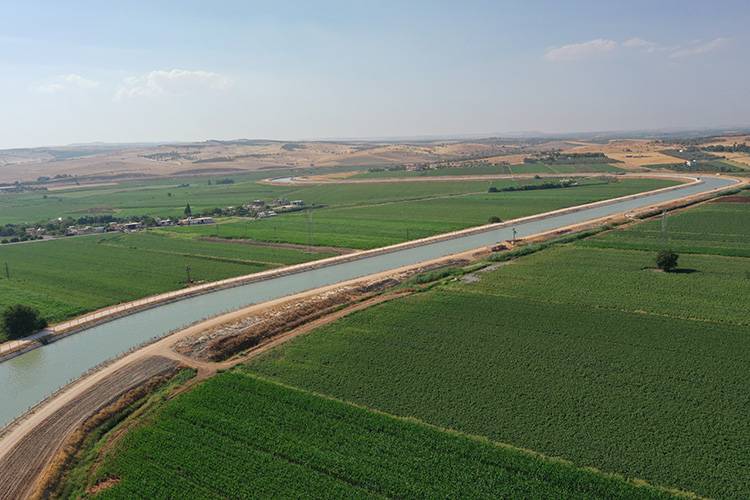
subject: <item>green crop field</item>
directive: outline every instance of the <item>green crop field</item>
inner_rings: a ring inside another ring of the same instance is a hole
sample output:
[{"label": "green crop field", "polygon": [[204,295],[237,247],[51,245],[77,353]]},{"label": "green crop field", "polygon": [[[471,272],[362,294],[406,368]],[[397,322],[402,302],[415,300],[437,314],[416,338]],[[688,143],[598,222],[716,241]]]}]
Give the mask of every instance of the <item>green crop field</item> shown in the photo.
[{"label": "green crop field", "polygon": [[217,376],[169,402],[151,422],[127,434],[96,472],[95,481],[115,477],[120,481],[94,496],[98,498],[298,498],[312,496],[330,498],[522,498],[668,498],[667,492],[576,467],[565,462],[553,461],[514,448],[443,431],[417,422],[398,419],[231,371]]},{"label": "green crop field", "polygon": [[113,186],[96,186],[56,191],[38,191],[19,193],[0,193],[0,224],[13,223],[33,223],[58,217],[112,214],[119,216],[144,215],[163,217],[182,216],[185,205],[189,203],[196,212],[222,207],[235,206],[257,199],[271,201],[277,198],[302,199],[308,204],[322,204],[330,206],[346,206],[380,202],[416,199],[434,196],[475,192],[486,190],[487,182],[426,183],[403,185],[391,184],[353,185],[273,185],[258,183],[259,179],[277,176],[280,172],[269,172],[224,176],[236,181],[232,184],[208,184],[208,180],[217,178],[203,177],[124,182]]},{"label": "green crop field", "polygon": [[[250,220],[217,225],[170,228],[164,231],[204,235],[216,235],[226,238],[244,238],[265,241],[334,246],[363,249],[379,247],[459,229],[485,224],[491,216],[497,216],[504,220],[672,185],[671,181],[644,179],[631,179],[610,183],[594,180],[580,180],[582,185],[570,188],[517,192],[486,193],[489,186],[502,187],[519,184],[515,181],[431,183],[325,185],[307,188],[307,194],[314,193],[313,199],[331,199],[336,193],[338,206],[332,203],[331,208],[312,210],[309,214],[299,212],[261,220]],[[370,199],[368,203],[346,204],[366,198]],[[409,199],[397,199],[408,194],[413,196]],[[344,186],[348,189],[340,193],[335,192]],[[523,184],[544,181],[526,180]],[[360,196],[351,196],[357,191]]]},{"label": "green crop field", "polygon": [[[517,181],[390,184],[329,185],[283,187],[283,195],[329,206],[309,213],[294,213],[263,220],[231,219],[225,223],[207,226],[175,227],[134,234],[91,236],[0,246],[0,268],[8,264],[11,277],[7,280],[0,272],[0,308],[13,303],[24,303],[38,308],[49,321],[58,321],[105,306],[179,288],[185,285],[187,265],[194,280],[209,281],[330,256],[322,251],[311,254],[291,249],[270,248],[229,242],[201,241],[200,236],[217,236],[228,239],[246,238],[269,241],[357,248],[372,248],[485,223],[492,214],[506,219],[669,185],[667,180],[631,180],[609,183],[593,179],[581,181],[582,185],[572,188],[510,193],[486,193],[489,184],[501,187],[515,185]],[[133,189],[119,195],[135,197],[131,201],[140,203],[138,210],[144,210],[149,197],[167,188],[158,182],[150,189]],[[233,191],[243,184],[223,186],[227,204]],[[280,189],[248,182],[259,189]],[[208,193],[216,186],[204,185],[200,189]],[[124,207],[124,200],[111,203]],[[265,193],[268,199],[280,194]],[[113,201],[118,196],[110,192]]]},{"label": "green crop field", "polygon": [[732,196],[733,202],[722,202],[722,199],[673,215],[668,215],[665,223],[660,219],[639,225],[624,231],[614,231],[603,237],[591,240],[586,243],[591,246],[627,249],[648,249],[655,250],[665,246],[671,247],[678,252],[750,257],[750,192],[745,191],[744,194]]},{"label": "green crop field", "polygon": [[[271,268],[331,256],[325,253],[306,253],[298,250],[274,248],[232,243],[216,243],[149,232],[145,233],[95,235],[49,241],[0,246],[0,309],[14,303],[24,303],[38,308],[49,321],[54,322],[105,306],[183,287],[186,281],[186,267],[190,266],[192,280],[209,281],[256,272]],[[5,277],[5,262],[10,272],[10,280]]]},{"label": "green crop field", "polygon": [[454,176],[489,175],[530,174],[538,174],[599,173],[613,173],[624,171],[609,163],[589,163],[569,165],[559,164],[551,165],[539,163],[537,164],[509,165],[501,165],[483,164],[460,167],[449,167],[437,169],[417,171],[397,170],[385,170],[359,173],[350,178],[355,179],[371,179],[384,178]]},{"label": "green crop field", "polygon": [[[750,446],[750,397],[750,321],[747,315],[747,299],[750,295],[750,258],[695,253],[681,255],[678,273],[655,272],[653,235],[640,233],[642,226],[631,227],[614,241],[633,243],[628,249],[608,248],[613,233],[542,251],[479,275],[479,283],[455,281],[404,299],[389,302],[347,317],[266,354],[244,369],[293,385],[385,411],[571,460],[575,463],[719,498],[746,498],[750,493],[750,475],[746,451]],[[674,227],[693,238],[681,240],[694,248],[727,235],[745,235],[750,204],[719,203],[704,205],[674,216]],[[721,248],[747,251],[747,240],[731,236]],[[712,210],[725,210],[725,214],[704,220]]]}]

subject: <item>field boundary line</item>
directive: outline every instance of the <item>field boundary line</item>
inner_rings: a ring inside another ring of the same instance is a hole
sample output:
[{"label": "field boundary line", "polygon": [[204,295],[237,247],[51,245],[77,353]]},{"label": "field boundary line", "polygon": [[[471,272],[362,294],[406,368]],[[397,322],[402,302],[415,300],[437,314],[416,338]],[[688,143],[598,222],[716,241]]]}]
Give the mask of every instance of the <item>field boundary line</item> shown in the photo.
[{"label": "field boundary line", "polygon": [[[514,226],[518,224],[576,212],[681,189],[703,183],[700,177],[680,174],[660,174],[640,173],[617,176],[624,178],[649,178],[678,180],[684,183],[666,187],[527,216],[503,222],[482,225],[382,247],[288,266],[207,283],[110,306],[52,326],[38,333],[9,345],[0,343],[0,363],[47,343],[56,341],[73,334],[109,321],[155,307],[212,292],[331,266],[398,251]],[[735,185],[716,188],[677,199],[643,207],[628,213],[647,213],[661,207],[684,203],[688,200],[714,195],[719,192],[736,188],[750,181],[728,176],[721,176],[735,181]],[[610,215],[538,234],[543,235],[565,232],[575,227],[611,219],[615,216]]]}]

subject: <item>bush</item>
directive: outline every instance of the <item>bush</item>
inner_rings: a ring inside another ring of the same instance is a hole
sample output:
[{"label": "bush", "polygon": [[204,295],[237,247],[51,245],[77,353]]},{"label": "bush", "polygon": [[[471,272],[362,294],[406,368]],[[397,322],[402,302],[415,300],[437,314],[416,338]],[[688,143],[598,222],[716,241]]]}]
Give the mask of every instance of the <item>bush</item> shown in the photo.
[{"label": "bush", "polygon": [[677,268],[677,266],[679,255],[670,250],[666,249],[658,252],[656,259],[657,267],[665,272],[670,272]]},{"label": "bush", "polygon": [[47,326],[47,320],[41,317],[38,310],[32,307],[21,304],[17,304],[8,307],[4,310],[0,319],[0,326],[5,333],[10,339],[14,339],[24,337],[44,328]]},{"label": "bush", "polygon": [[498,223],[502,222],[502,219],[500,217],[496,216],[491,216],[488,220],[489,223]]}]

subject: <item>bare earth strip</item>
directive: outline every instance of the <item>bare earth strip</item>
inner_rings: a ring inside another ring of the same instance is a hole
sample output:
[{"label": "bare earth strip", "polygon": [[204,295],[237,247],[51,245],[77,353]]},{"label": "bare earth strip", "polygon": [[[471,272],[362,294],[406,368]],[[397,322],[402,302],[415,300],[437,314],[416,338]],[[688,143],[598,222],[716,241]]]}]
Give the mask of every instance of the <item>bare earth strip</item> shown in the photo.
[{"label": "bare earth strip", "polygon": [[[305,251],[311,251],[311,246],[299,244],[289,243],[267,242],[258,240],[246,239],[237,239],[208,236],[199,238],[204,241],[224,243],[230,243],[244,245],[264,247],[274,248],[291,249]],[[312,249],[317,253],[332,253],[340,255],[355,253],[359,250],[342,247],[320,246],[314,246]]]},{"label": "bare earth strip", "polygon": [[[485,230],[490,226],[475,227],[437,235],[418,240],[409,241],[377,249],[361,251],[260,272],[197,285],[103,308],[70,320],[50,326],[48,329],[21,339],[0,343],[0,362],[40,346],[43,338],[51,335],[58,339],[99,323],[176,300],[187,298],[191,296],[298,272],[304,270],[323,267],[336,263],[425,244]],[[676,174],[630,174],[622,178],[654,178],[671,179],[689,183],[698,182],[694,177]],[[396,182],[431,181],[435,179],[453,181],[462,179],[437,177],[433,178],[379,179],[374,182]],[[577,209],[578,207],[570,207],[545,214],[541,214],[515,220],[516,223],[526,220]],[[472,181],[481,178],[510,178],[533,177],[533,173],[526,176],[473,176]],[[671,190],[680,186],[673,186],[629,196],[642,196],[652,193]],[[341,180],[335,182],[370,182],[374,180]],[[293,178],[286,182],[305,183],[303,178]],[[591,206],[609,203],[614,200],[606,200],[586,205]],[[564,177],[579,176],[586,177],[592,174],[571,174]],[[268,179],[266,183],[278,183],[279,180]],[[560,175],[548,175],[553,178]]]},{"label": "bare earth strip", "polygon": [[[383,279],[408,270],[452,259],[470,259],[475,256],[476,250],[383,272],[255,305],[196,324],[135,351],[68,386],[19,422],[0,439],[0,469],[3,473],[0,479],[0,498],[18,498],[24,496],[33,485],[31,479],[37,477],[69,434],[89,416],[127,390],[142,383],[152,376],[181,364],[198,368],[199,379],[214,373],[216,369],[229,367],[289,339],[307,332],[341,316],[392,298],[395,294],[377,297],[344,309],[330,316],[326,316],[270,339],[245,355],[222,363],[203,362],[188,358],[173,351],[172,347],[177,341],[195,336],[205,331],[285,303],[296,301],[342,287],[377,279]],[[547,232],[553,234],[603,222],[599,219]]]},{"label": "bare earth strip", "polygon": [[[0,496],[2,500],[24,498],[31,492],[36,480],[68,436],[87,418],[122,394],[155,376],[174,369],[177,365],[176,361],[161,357],[150,356],[132,363],[109,374],[105,382],[92,385],[71,398],[51,402],[46,418],[33,428],[33,432],[22,432],[17,435],[23,437],[15,442],[5,442],[0,453]],[[26,422],[22,422],[17,430],[21,430]]]}]

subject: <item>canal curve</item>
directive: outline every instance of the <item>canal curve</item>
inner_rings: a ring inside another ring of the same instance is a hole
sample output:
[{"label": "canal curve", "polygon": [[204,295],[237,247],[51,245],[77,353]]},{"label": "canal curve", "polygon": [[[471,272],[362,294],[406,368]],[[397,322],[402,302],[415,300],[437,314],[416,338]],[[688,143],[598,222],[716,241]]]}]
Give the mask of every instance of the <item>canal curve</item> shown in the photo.
[{"label": "canal curve", "polygon": [[734,185],[737,180],[717,177],[704,177],[700,182],[626,199],[591,206],[574,211],[557,213],[547,217],[521,221],[512,226],[502,227],[373,255],[366,255],[359,259],[325,266],[191,297],[138,312],[101,324],[0,363],[0,427],[4,426],[52,393],[101,363],[152,339],[161,337],[195,322],[255,304],[373,274],[494,244],[499,241],[511,239],[514,227],[517,237],[523,237],[626,212]]}]

